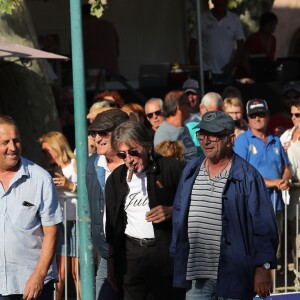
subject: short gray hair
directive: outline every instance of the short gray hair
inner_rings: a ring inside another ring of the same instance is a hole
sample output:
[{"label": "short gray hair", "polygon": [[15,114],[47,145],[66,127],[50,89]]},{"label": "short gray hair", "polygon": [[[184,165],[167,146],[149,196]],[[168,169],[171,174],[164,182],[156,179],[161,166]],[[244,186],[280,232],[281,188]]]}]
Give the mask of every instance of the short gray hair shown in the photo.
[{"label": "short gray hair", "polygon": [[166,94],[165,99],[163,105],[163,109],[165,117],[174,116],[176,113],[176,109],[179,104],[183,102],[184,102],[184,98],[186,97],[185,93],[183,91],[175,90],[176,91],[171,91]]},{"label": "short gray hair", "polygon": [[111,141],[113,149],[117,152],[119,151],[118,148],[120,143],[123,143],[130,147],[135,147],[136,144],[140,146],[146,150],[146,151],[151,149],[152,147],[152,140],[148,134],[147,131],[146,127],[139,122],[133,121],[126,121],[117,127],[114,131],[112,135],[112,139]]},{"label": "short gray hair", "polygon": [[149,104],[154,103],[158,103],[158,104],[160,107],[162,111],[163,107],[163,100],[159,98],[150,98],[145,104],[145,109],[146,111],[146,106]]},{"label": "short gray hair", "polygon": [[221,111],[222,109],[223,104],[222,97],[221,98],[220,94],[213,92],[207,92],[203,97],[201,101],[201,105],[205,106],[203,107],[209,107],[207,106],[213,105],[217,106]]}]

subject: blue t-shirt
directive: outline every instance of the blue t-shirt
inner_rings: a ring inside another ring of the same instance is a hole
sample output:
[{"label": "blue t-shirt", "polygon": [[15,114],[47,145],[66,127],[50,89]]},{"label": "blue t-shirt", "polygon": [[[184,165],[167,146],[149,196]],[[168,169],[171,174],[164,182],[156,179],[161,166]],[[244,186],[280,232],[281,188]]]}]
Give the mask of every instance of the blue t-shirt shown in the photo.
[{"label": "blue t-shirt", "polygon": [[[259,138],[253,134],[250,128],[245,132],[240,134],[235,141],[234,147],[234,151],[239,155],[246,160],[252,165],[259,171],[263,178],[271,179],[277,179],[282,178],[285,166],[289,164],[288,157],[284,150],[278,137],[268,133],[268,138],[266,144]],[[277,210],[283,210],[282,196],[280,191],[275,190],[275,194],[277,198],[276,205]],[[274,207],[274,189],[269,189],[270,197]]]}]

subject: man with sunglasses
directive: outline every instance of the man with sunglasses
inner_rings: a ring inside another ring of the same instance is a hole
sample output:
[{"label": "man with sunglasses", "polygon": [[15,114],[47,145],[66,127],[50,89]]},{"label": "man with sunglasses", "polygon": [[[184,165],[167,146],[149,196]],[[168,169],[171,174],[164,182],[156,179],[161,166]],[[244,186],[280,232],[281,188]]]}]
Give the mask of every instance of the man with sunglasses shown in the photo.
[{"label": "man with sunglasses", "polygon": [[[267,128],[269,119],[269,112],[267,102],[262,99],[252,99],[247,102],[246,109],[249,127],[247,131],[238,136],[235,142],[234,151],[251,164],[258,170],[264,179],[265,183],[268,188],[270,199],[276,213],[280,238],[283,230],[283,212],[284,206],[281,191],[287,190],[289,187],[289,180],[291,176],[288,158],[284,150],[278,137],[267,132]],[[281,250],[279,246],[277,256],[279,259]]]},{"label": "man with sunglasses", "polygon": [[254,167],[233,152],[233,148],[235,124],[232,118],[226,113],[219,111],[212,111],[204,114],[198,126],[197,136],[205,155],[189,163],[184,170],[179,183],[173,206],[173,234],[170,250],[174,260],[174,286],[187,289],[186,300],[201,299],[205,300],[218,299],[235,299],[252,300],[255,294],[264,299],[272,290],[272,284],[270,268],[276,268],[276,251],[278,242],[276,222],[275,217],[263,179]]},{"label": "man with sunglasses", "polygon": [[129,119],[128,114],[118,109],[111,109],[100,113],[99,113],[95,119],[89,127],[89,133],[95,140],[97,151],[97,153],[89,157],[86,168],[86,183],[91,214],[91,224],[92,238],[94,246],[98,255],[98,266],[96,278],[96,300],[108,299],[110,300],[119,299],[118,293],[114,288],[107,280],[107,271],[108,245],[106,244],[105,229],[105,195],[104,191],[107,178],[112,173],[114,169],[124,163],[116,154],[111,145],[111,138],[113,130],[118,126]]},{"label": "man with sunglasses", "polygon": [[175,159],[154,155],[152,139],[148,136],[143,125],[139,122],[128,121],[116,128],[112,137],[112,144],[117,156],[125,162],[113,172],[107,181],[105,190],[107,214],[106,225],[106,234],[109,245],[109,280],[116,280],[119,289],[126,300],[137,299],[161,300],[172,299],[184,299],[184,291],[172,288],[172,261],[169,254],[172,228],[172,206],[179,180],[184,164]]},{"label": "man with sunglasses", "polygon": [[164,120],[163,107],[163,103],[162,99],[156,98],[150,98],[145,104],[145,108],[144,106],[145,112],[145,116],[146,114],[147,119],[151,125],[151,128],[149,133],[153,138],[156,131],[161,124]]}]

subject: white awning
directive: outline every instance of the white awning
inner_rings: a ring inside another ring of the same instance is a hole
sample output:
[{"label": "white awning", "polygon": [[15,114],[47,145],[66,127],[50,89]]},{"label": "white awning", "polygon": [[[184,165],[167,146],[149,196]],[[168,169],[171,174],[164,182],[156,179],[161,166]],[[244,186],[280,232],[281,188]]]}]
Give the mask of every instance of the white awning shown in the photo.
[{"label": "white awning", "polygon": [[30,58],[35,59],[33,58],[54,59],[69,60],[69,58],[64,56],[44,51],[29,47],[21,45],[6,41],[1,41],[0,39],[0,57],[15,57]]}]

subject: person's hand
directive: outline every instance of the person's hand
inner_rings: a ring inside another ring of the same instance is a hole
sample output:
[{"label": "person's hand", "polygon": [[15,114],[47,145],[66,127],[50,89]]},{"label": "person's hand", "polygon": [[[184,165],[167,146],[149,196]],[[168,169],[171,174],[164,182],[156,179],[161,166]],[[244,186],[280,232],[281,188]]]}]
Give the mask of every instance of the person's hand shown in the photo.
[{"label": "person's hand", "polygon": [[164,206],[160,205],[153,208],[149,211],[146,214],[146,220],[147,222],[160,223],[170,219],[172,216],[172,206]]},{"label": "person's hand", "polygon": [[54,184],[57,186],[68,189],[72,191],[72,190],[74,187],[74,183],[70,182],[66,177],[61,174],[56,172],[55,175],[56,177],[53,178]]},{"label": "person's hand", "polygon": [[277,183],[276,185],[279,190],[283,191],[289,189],[289,181],[284,179],[279,179],[278,178]]},{"label": "person's hand", "polygon": [[261,267],[257,267],[255,272],[254,281],[254,290],[260,298],[265,298],[271,294],[273,290],[273,287],[271,275],[271,270],[266,270],[265,268]]},{"label": "person's hand", "polygon": [[43,276],[39,275],[40,274],[33,273],[30,277],[26,283],[23,294],[23,299],[25,300],[29,300],[36,299],[41,293],[43,287],[44,281],[44,280]]}]

